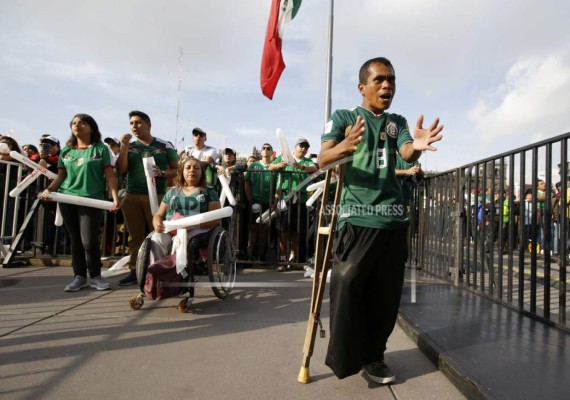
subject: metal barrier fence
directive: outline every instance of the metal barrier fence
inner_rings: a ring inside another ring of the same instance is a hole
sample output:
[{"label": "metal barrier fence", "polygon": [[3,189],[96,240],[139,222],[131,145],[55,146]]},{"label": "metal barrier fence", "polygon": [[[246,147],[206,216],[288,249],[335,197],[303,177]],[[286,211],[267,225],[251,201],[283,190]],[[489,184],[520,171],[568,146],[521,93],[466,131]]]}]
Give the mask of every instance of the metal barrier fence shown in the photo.
[{"label": "metal barrier fence", "polygon": [[[570,236],[570,195],[568,155],[569,133],[502,154],[429,177],[413,190],[410,208],[409,265],[468,288],[503,304],[568,330],[568,267]],[[292,190],[290,179],[295,172],[273,172],[256,170],[250,174],[270,174],[270,191],[258,210],[247,201],[244,174],[233,174],[230,185],[237,201],[233,218],[222,223],[233,238],[240,264],[266,264],[298,267],[311,264],[316,236],[317,211],[320,207],[320,200],[306,208],[305,185],[321,178],[304,174],[304,186],[299,190]],[[46,185],[42,178],[17,198],[9,198],[8,193],[26,172],[17,163],[0,162],[4,189],[2,193],[1,240],[6,245],[12,244],[10,251],[2,245],[3,267],[13,262],[17,255],[36,256],[40,253],[58,255],[69,255],[65,230],[54,226],[54,205],[37,202],[37,194]],[[121,213],[106,213],[102,225],[102,256],[121,256],[128,253],[128,230]],[[256,224],[257,219],[262,220],[264,213],[271,214],[263,224]],[[554,178],[553,168],[557,165],[559,178]],[[546,187],[540,189],[538,179],[543,179]],[[559,193],[552,187],[560,179]],[[526,192],[531,194],[525,202]],[[296,259],[289,260],[293,252]]]},{"label": "metal barrier fence", "polygon": [[[462,285],[496,301],[569,331],[568,314],[569,294],[567,288],[569,282],[567,272],[569,255],[570,195],[568,156],[569,133],[467,165],[427,178],[420,187],[416,199],[420,228],[410,253],[420,258],[416,264],[428,272],[441,278],[453,280],[456,285]],[[559,191],[554,188],[554,184],[559,184]]]},{"label": "metal barrier fence", "polygon": [[[246,184],[243,173],[232,174],[230,187],[236,199],[235,212],[231,219],[223,221],[222,225],[229,231],[234,241],[238,260],[241,264],[260,265],[269,263],[298,269],[311,259],[314,250],[315,214],[320,205],[317,201],[313,207],[306,208],[304,200],[308,195],[300,195],[305,189],[306,185],[298,191],[291,189],[292,180],[288,178],[300,173],[287,171],[271,172],[252,169],[251,174],[268,174],[270,189],[265,200],[260,201],[260,208],[254,207],[247,201]],[[19,163],[0,161],[0,171],[4,189],[0,194],[5,212],[1,214],[1,240],[6,245],[1,248],[0,258],[3,268],[33,257],[49,257],[70,256],[69,239],[64,227],[54,226],[56,203],[42,202],[37,199],[38,194],[48,185],[47,178],[41,177],[17,197],[12,199],[8,194],[29,171]],[[121,212],[115,213],[105,212],[101,228],[101,252],[103,257],[113,257],[128,254],[128,229]],[[265,212],[272,215],[267,218],[262,218]],[[258,179],[258,184],[263,185],[263,179]],[[264,223],[259,224],[255,222],[263,219]],[[291,258],[291,254],[295,254],[295,259]],[[307,180],[307,184],[315,180]],[[218,192],[222,191],[218,184]]]}]

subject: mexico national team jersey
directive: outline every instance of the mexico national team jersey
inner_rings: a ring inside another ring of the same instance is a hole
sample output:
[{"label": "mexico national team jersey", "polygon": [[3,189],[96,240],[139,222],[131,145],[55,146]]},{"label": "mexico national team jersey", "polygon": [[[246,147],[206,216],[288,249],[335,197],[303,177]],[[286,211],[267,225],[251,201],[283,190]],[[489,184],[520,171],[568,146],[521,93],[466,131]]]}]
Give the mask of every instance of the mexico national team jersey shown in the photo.
[{"label": "mexico national team jersey", "polygon": [[60,193],[104,200],[106,178],[105,177],[104,168],[112,168],[110,149],[104,144],[100,143],[96,143],[86,148],[80,148],[64,147],[61,151],[58,163],[58,168],[62,168],[66,170],[66,177],[60,188]]},{"label": "mexico national team jersey", "polygon": [[[178,160],[178,156],[174,148],[171,143],[155,137],[152,143],[148,146],[138,141],[134,141],[129,144],[128,155],[127,193],[140,194],[148,194],[148,189],[142,157],[153,157],[156,164],[160,170],[166,170],[171,162]],[[155,177],[157,194],[164,194],[166,190],[166,179],[162,177]]]},{"label": "mexico national team jersey", "polygon": [[[275,192],[275,186],[276,180],[269,171],[269,164],[265,166],[262,162],[258,161],[251,164],[245,174],[245,180],[251,182],[252,200],[267,206],[273,201],[272,197]],[[267,171],[265,172],[250,172],[252,171]]]},{"label": "mexico national team jersey", "polygon": [[219,198],[215,189],[208,187],[187,196],[182,191],[179,187],[172,187],[165,195],[161,202],[167,205],[167,212],[165,216],[165,220],[170,220],[175,212],[177,212],[187,217],[206,212],[209,210],[209,204],[215,202],[219,202]]},{"label": "mexico national team jersey", "polygon": [[347,159],[339,212],[339,230],[347,221],[356,226],[385,229],[398,229],[409,223],[402,194],[401,186],[395,174],[397,151],[406,143],[413,141],[406,120],[401,115],[385,113],[377,115],[360,106],[350,110],[336,110],[325,127],[325,131],[321,138],[321,142],[332,141],[341,142],[345,136],[345,129],[350,125],[354,125],[359,114],[365,121],[365,132],[356,152]]}]

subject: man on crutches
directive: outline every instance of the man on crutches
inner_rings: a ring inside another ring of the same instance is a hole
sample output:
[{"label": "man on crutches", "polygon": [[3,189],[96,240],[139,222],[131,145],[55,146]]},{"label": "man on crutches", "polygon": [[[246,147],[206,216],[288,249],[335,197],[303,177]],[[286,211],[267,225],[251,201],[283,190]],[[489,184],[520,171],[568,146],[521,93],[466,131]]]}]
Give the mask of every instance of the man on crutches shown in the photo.
[{"label": "man on crutches", "polygon": [[431,144],[440,140],[443,127],[437,118],[428,128],[422,128],[423,116],[419,117],[412,139],[406,119],[399,115],[384,112],[390,107],[396,90],[395,73],[391,62],[384,58],[373,58],[360,68],[358,89],[362,97],[362,104],[351,110],[340,109],[334,112],[323,133],[319,163],[321,167],[340,161],[346,164],[338,213],[337,235],[334,248],[330,295],[330,339],[325,363],[340,380],[364,369],[373,382],[387,384],[395,381],[395,376],[384,361],[387,340],[394,328],[400,302],[407,251],[406,233],[409,222],[400,184],[395,173],[397,151],[406,162],[416,161],[424,150],[437,150]]}]

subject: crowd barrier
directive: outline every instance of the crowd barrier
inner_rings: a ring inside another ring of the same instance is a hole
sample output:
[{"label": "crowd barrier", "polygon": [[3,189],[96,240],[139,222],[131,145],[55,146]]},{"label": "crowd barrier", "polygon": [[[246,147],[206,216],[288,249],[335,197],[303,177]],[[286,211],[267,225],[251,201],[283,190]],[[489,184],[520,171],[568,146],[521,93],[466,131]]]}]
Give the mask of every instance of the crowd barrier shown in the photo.
[{"label": "crowd barrier", "polygon": [[[413,190],[409,211],[411,223],[408,236],[409,252],[408,266],[449,281],[568,331],[568,268],[570,229],[570,195],[568,155],[568,133],[538,143],[501,154],[442,173],[428,174]],[[256,207],[247,201],[244,174],[233,174],[229,183],[236,202],[234,215],[223,222],[234,241],[237,261],[242,265],[268,265],[298,268],[312,263],[317,229],[317,212],[321,209],[320,198],[309,206],[305,203],[317,189],[302,195],[308,185],[319,181],[324,175],[308,175],[298,190],[278,184],[296,172],[251,171],[251,174],[270,174],[270,190],[266,200]],[[42,177],[16,198],[10,198],[7,193],[27,172],[19,163],[0,162],[3,181],[1,227],[3,268],[28,257],[69,255],[69,241],[63,228],[54,227],[54,204],[38,202],[37,195],[46,185],[46,179]],[[105,212],[101,233],[102,255],[106,257],[121,257],[128,254],[128,229],[121,213]],[[538,179],[546,182],[545,201],[538,198]],[[534,194],[529,202],[524,202],[527,190]],[[560,196],[552,187],[560,180]],[[257,245],[252,246],[254,236]]]},{"label": "crowd barrier", "polygon": [[[320,206],[319,200],[309,207],[300,199],[310,196],[311,192],[301,196],[301,191],[306,191],[306,186],[321,178],[315,177],[307,179],[298,191],[292,190],[290,176],[298,173],[288,171],[274,172],[254,170],[251,174],[269,174],[270,188],[267,198],[262,200],[258,206],[247,201],[244,173],[233,173],[230,180],[230,188],[236,200],[234,216],[223,221],[224,226],[231,234],[240,264],[247,265],[262,265],[270,262],[274,265],[281,265],[293,268],[300,268],[311,260],[314,247],[315,215]],[[15,198],[9,196],[9,192],[31,171],[20,163],[0,161],[1,177],[5,189],[0,193],[4,211],[1,215],[1,239],[4,244],[0,258],[4,267],[23,262],[30,258],[45,257],[65,257],[70,255],[69,240],[64,227],[55,226],[56,203],[50,202],[42,202],[36,197],[48,184],[48,179],[42,176]],[[128,253],[128,227],[121,212],[116,213],[105,211],[101,227],[101,253],[103,257],[122,257]],[[213,184],[221,194],[221,183],[215,179]],[[255,247],[250,246],[251,234],[257,238]],[[281,181],[288,182],[282,188],[276,188]],[[293,231],[286,228],[293,225],[301,228]],[[298,236],[298,240],[292,242],[291,235]],[[280,238],[285,246],[279,246]],[[295,258],[290,257],[294,252]]]},{"label": "crowd barrier", "polygon": [[[570,194],[568,156],[568,141],[570,134],[564,134],[535,144],[517,149],[448,171],[428,177],[418,189],[416,200],[419,224],[417,240],[412,247],[412,254],[419,259],[415,264],[427,272],[488,297],[502,304],[566,330],[570,328],[568,322],[568,274],[570,211]],[[546,183],[544,194],[539,188],[539,179]],[[526,192],[531,192],[530,199],[525,200]],[[557,183],[561,186],[559,192],[554,188]]]}]

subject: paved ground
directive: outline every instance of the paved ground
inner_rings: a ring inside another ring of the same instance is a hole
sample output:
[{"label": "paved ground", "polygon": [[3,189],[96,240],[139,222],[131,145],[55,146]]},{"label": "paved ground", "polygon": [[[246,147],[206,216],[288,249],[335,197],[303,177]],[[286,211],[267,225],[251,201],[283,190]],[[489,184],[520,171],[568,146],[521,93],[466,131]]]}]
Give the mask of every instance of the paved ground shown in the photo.
[{"label": "paved ground", "polygon": [[[278,273],[272,270],[247,269],[238,275],[238,281],[246,286],[236,288],[226,300],[217,300],[209,288],[198,289],[193,313],[181,315],[176,308],[179,298],[146,302],[142,310],[132,311],[127,302],[136,292],[135,287],[119,288],[116,284],[120,277],[111,278],[113,290],[105,292],[86,289],[76,293],[64,293],[63,288],[72,278],[70,267],[24,267],[0,270],[0,396],[3,400],[22,399],[219,399],[390,399],[463,399],[463,395],[435,367],[398,326],[388,342],[387,361],[397,374],[395,385],[380,386],[366,379],[361,374],[339,381],[323,363],[327,339],[318,339],[310,370],[313,382],[307,385],[297,383],[309,304],[310,282],[299,272]],[[328,317],[328,302],[324,302],[323,314]],[[328,329],[328,318],[322,321]]]}]

